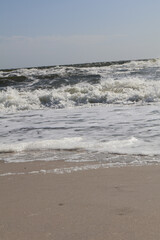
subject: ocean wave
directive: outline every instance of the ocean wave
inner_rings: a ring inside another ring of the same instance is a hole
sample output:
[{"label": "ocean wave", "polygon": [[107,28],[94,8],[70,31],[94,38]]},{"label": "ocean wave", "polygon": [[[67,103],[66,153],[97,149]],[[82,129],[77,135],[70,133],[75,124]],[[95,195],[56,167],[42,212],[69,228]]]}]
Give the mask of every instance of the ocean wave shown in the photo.
[{"label": "ocean wave", "polygon": [[56,80],[63,83],[58,85],[60,88],[63,84],[67,85],[72,84],[77,84],[80,80],[80,82],[91,81],[94,83],[94,81],[104,77],[107,78],[109,74],[117,77],[126,74],[146,74],[148,75],[151,68],[159,70],[160,64],[160,59],[150,59],[152,60],[130,61],[108,62],[97,63],[81,64],[70,65],[66,66],[42,67],[36,68],[5,70],[0,70],[0,87],[12,86],[24,83],[30,84],[28,83],[33,82],[34,87],[34,81],[37,83],[39,81],[39,86],[36,84],[36,87],[43,87],[43,88],[48,86],[44,84],[46,80],[50,86],[52,80],[52,87],[57,84]]},{"label": "ocean wave", "polygon": [[0,147],[0,153],[16,153],[25,151],[29,152],[30,151],[55,150],[67,150],[78,149],[82,147],[82,144],[79,143],[82,141],[82,138],[78,137],[73,137],[75,138],[66,138],[54,140],[48,140],[31,142],[27,142],[12,144],[2,144]]},{"label": "ocean wave", "polygon": [[91,106],[97,104],[117,104],[152,103],[160,101],[160,59],[150,59],[152,60],[131,61],[109,62],[100,63],[82,64],[66,66],[45,67],[24,69],[2,70],[0,72],[0,111],[15,111],[50,108],[65,108],[79,106]]},{"label": "ocean wave", "polygon": [[16,111],[38,109],[49,108],[63,108],[79,106],[90,106],[98,104],[124,104],[147,103],[160,102],[160,81],[147,81],[143,79],[135,77],[136,78],[129,78],[122,80],[118,80],[108,79],[107,81],[103,79],[97,84],[83,83],[79,83],[72,86],[68,85],[57,89],[38,89],[33,91],[29,90],[21,90],[9,87],[5,90],[0,91],[0,111]]},{"label": "ocean wave", "polygon": [[[48,140],[44,140],[38,141],[38,140],[31,142],[24,142],[8,144],[1,144],[0,149],[0,154],[6,154],[29,153],[33,152],[37,153],[42,152],[43,158],[46,152],[46,157],[49,156],[54,159],[54,155],[52,151],[59,151],[62,153],[68,150],[68,154],[74,152],[79,155],[82,155],[88,152],[88,154],[94,153],[96,157],[96,152],[104,154],[103,158],[108,155],[104,155],[106,154],[128,155],[128,158],[134,156],[159,156],[160,152],[158,148],[153,150],[147,143],[142,140],[132,137],[124,139],[106,141],[99,141],[84,139],[81,137],[71,137],[67,138]],[[74,156],[74,160],[77,158]],[[85,161],[87,161],[86,158],[85,156]]]}]

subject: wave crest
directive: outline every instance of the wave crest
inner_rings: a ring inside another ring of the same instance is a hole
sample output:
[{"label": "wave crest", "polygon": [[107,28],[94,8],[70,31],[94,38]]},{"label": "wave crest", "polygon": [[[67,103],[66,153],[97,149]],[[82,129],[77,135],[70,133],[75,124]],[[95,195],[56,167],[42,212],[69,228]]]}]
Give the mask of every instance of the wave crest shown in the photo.
[{"label": "wave crest", "polygon": [[130,78],[119,81],[115,81],[111,79],[106,81],[103,80],[98,84],[93,85],[88,83],[79,83],[73,86],[64,86],[60,88],[56,89],[39,89],[32,91],[29,90],[27,91],[15,89],[8,87],[7,89],[0,92],[0,111],[16,111],[23,110],[42,109],[47,107],[56,108],[63,108],[79,106],[87,105],[104,104],[133,104],[139,102],[139,103],[158,102],[160,101],[160,82],[156,81],[147,81],[140,79],[136,78],[128,79]]}]

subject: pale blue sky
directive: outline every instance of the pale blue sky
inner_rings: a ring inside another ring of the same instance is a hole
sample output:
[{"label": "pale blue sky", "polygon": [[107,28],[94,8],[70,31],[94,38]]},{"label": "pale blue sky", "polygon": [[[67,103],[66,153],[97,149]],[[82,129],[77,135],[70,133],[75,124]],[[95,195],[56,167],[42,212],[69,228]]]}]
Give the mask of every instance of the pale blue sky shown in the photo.
[{"label": "pale blue sky", "polygon": [[0,68],[28,67],[37,66],[65,64],[117,60],[148,58],[155,58],[160,57],[160,32],[159,28],[160,20],[160,0],[117,0],[74,0],[0,0]]}]

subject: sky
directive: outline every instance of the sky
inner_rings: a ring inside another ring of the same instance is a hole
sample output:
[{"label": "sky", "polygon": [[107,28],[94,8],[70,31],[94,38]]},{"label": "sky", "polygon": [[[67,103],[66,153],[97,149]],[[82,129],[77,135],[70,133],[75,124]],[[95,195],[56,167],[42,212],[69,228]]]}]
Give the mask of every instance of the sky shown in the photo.
[{"label": "sky", "polygon": [[160,32],[159,28],[160,20],[160,0],[13,0],[0,0],[0,69],[11,68],[45,66],[80,63],[124,60],[156,58],[160,58]]}]

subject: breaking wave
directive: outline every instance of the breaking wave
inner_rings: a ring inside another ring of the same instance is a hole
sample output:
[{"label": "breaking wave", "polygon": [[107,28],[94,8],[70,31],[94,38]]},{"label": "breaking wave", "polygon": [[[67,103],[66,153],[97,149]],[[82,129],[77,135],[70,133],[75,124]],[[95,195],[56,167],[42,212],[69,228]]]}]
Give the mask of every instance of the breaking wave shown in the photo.
[{"label": "breaking wave", "polygon": [[7,89],[0,92],[0,111],[16,111],[23,110],[42,109],[47,107],[54,108],[62,108],[80,106],[86,105],[105,104],[131,104],[139,102],[141,103],[160,102],[160,81],[146,81],[142,79],[136,78],[130,78],[119,81],[115,81],[111,79],[107,81],[103,80],[98,84],[93,85],[88,83],[79,83],[72,86],[64,86],[60,88],[56,89],[38,89],[33,91],[29,90],[20,90],[9,87]]},{"label": "breaking wave", "polygon": [[120,104],[149,103],[160,102],[160,60],[158,59],[153,60],[137,61],[109,62],[111,63],[97,63],[65,66],[47,67],[26,69],[4,70],[0,70],[0,111],[2,112],[38,109],[51,108],[65,108],[79,106],[90,106],[98,104]]}]

